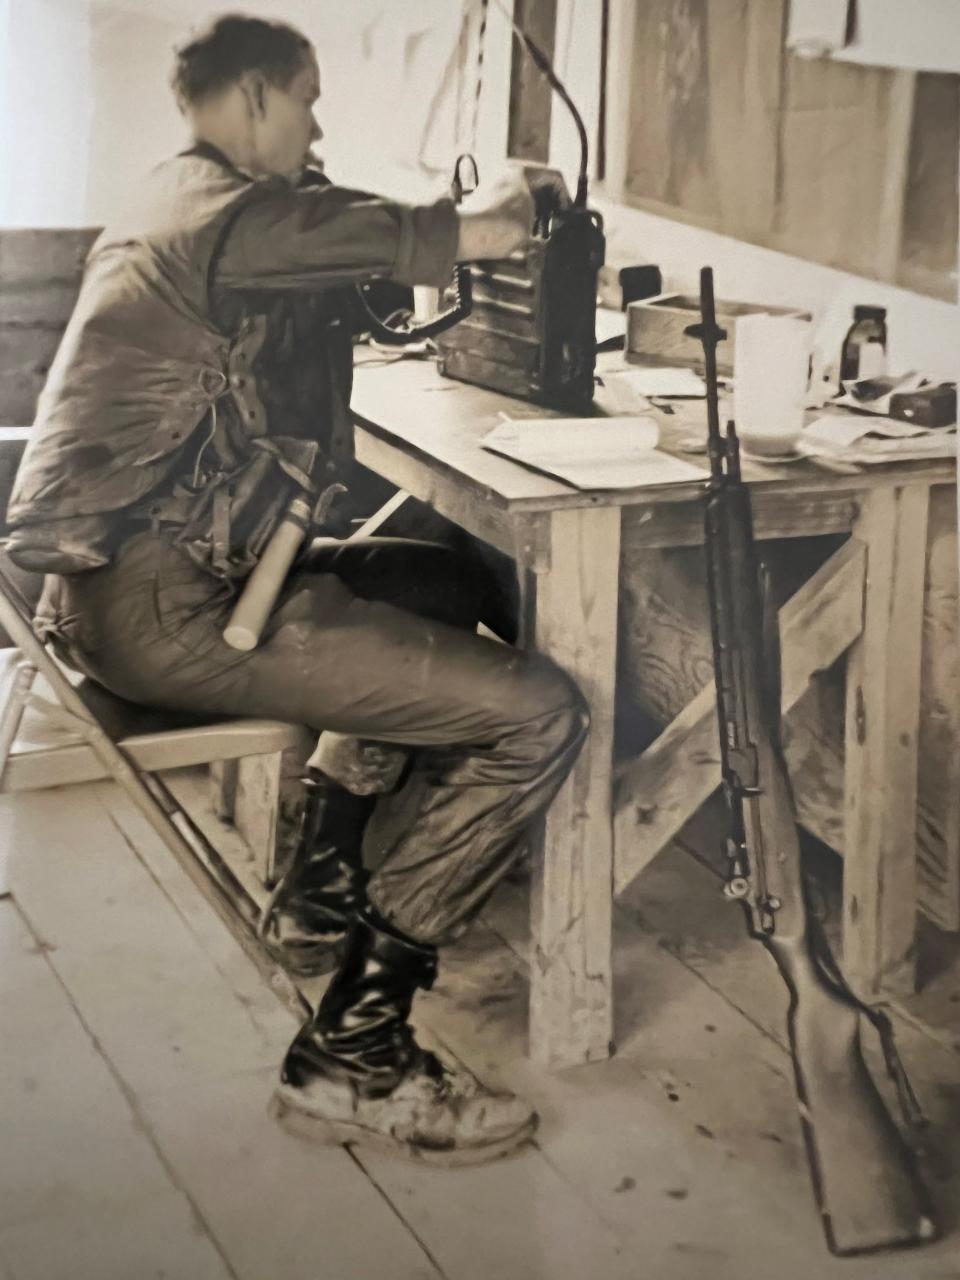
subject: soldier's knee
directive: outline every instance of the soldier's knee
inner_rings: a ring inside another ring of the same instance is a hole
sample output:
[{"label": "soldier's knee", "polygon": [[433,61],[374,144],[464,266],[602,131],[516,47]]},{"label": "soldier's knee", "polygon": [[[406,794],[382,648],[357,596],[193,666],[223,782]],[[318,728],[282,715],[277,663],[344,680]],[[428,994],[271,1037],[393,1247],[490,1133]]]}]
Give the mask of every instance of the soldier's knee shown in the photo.
[{"label": "soldier's knee", "polygon": [[590,728],[590,710],[583,695],[573,680],[558,667],[544,659],[539,659],[536,664],[536,696],[540,709],[533,719],[538,725],[546,754],[580,745],[585,738]]}]

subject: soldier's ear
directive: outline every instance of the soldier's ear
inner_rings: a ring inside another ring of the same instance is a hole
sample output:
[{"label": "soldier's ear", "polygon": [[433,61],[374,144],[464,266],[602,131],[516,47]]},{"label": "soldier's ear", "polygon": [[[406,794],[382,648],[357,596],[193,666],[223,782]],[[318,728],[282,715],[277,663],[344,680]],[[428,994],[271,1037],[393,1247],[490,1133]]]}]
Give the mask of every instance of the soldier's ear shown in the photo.
[{"label": "soldier's ear", "polygon": [[251,70],[242,73],[239,80],[239,86],[247,103],[249,112],[256,118],[263,118],[266,111],[267,82],[263,73],[257,70]]}]

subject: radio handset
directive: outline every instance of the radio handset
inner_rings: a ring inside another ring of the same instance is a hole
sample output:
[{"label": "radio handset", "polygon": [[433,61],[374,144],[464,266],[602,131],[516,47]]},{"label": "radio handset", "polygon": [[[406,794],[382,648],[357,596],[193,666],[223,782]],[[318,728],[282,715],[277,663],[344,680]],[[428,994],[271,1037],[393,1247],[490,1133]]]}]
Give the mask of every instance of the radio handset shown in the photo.
[{"label": "radio handset", "polygon": [[[371,337],[379,344],[401,346],[430,339],[446,331],[470,315],[472,308],[472,284],[469,266],[459,265],[455,267],[453,281],[447,292],[452,298],[452,306],[428,321],[412,322],[408,319],[392,324],[378,316],[372,309],[366,296],[366,285],[357,285],[357,294],[363,308]],[[476,189],[479,180],[476,162],[471,154],[461,154],[456,160],[450,194],[458,205],[465,195]],[[463,170],[468,164],[472,172],[468,178],[464,178]]]},{"label": "radio handset", "polygon": [[376,315],[368,302],[362,284],[356,287],[358,296],[364,310],[368,332],[379,344],[400,346],[432,338],[451,328],[469,315],[472,308],[471,276],[468,267],[456,266],[451,291],[454,304],[447,310],[428,321],[416,323],[404,321],[394,326]]}]

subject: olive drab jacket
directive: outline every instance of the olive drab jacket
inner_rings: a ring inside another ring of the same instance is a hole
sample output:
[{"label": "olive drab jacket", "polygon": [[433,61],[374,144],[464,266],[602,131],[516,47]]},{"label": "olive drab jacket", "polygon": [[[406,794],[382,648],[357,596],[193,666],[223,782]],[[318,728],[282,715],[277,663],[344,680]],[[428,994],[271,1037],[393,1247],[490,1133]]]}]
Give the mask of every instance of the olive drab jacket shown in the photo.
[{"label": "olive drab jacket", "polygon": [[8,555],[25,569],[57,573],[77,572],[107,564],[132,523],[167,525],[193,558],[220,577],[247,573],[294,492],[318,496],[353,455],[348,407],[352,370],[351,286],[381,275],[405,284],[443,285],[453,268],[458,219],[451,200],[411,207],[334,186],[315,174],[296,189],[281,180],[253,181],[205,143],[155,168],[126,213],[102,233],[90,252],[78,300],[49,375],[8,508]]}]

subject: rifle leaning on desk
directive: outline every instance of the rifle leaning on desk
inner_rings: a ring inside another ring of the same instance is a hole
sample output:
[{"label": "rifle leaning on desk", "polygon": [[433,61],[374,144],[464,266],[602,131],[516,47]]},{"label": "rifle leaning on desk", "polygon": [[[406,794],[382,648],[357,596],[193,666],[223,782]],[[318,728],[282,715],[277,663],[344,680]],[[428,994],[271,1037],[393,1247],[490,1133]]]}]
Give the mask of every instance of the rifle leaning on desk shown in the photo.
[{"label": "rifle leaning on desk", "polygon": [[880,1034],[887,1065],[908,1118],[919,1114],[894,1046],[887,1015],[862,1003],[848,987],[832,955],[819,920],[808,910],[792,791],[780,740],[780,660],[778,621],[767,577],[762,580],[753,538],[750,494],[740,477],[739,446],[733,422],[720,434],[715,346],[726,336],[716,323],[711,269],[701,271],[701,322],[686,331],[702,342],[705,355],[711,475],[706,501],[705,532],[723,786],[729,814],[726,895],[743,903],[750,932],[771,953],[789,990],[788,1032],[801,1120],[815,1196],[830,1250],[842,1256],[932,1241],[938,1232],[911,1153],[891,1118],[863,1059],[860,1041],[860,1015],[868,1017]]}]

